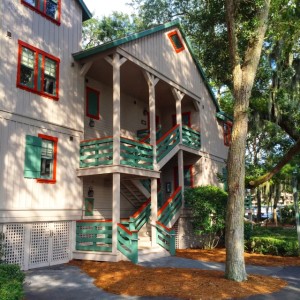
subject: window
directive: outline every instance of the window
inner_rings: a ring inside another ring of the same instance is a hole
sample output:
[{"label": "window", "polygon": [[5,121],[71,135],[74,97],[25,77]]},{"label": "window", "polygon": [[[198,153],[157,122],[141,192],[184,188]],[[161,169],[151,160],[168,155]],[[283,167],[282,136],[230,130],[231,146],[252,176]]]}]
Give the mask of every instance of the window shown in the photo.
[{"label": "window", "polygon": [[57,152],[57,148],[58,138],[39,134],[38,137],[34,136],[27,135],[26,138],[25,159],[24,168],[24,178],[36,178],[38,182],[43,183],[56,183],[56,172]]},{"label": "window", "polygon": [[99,120],[99,91],[97,91],[91,88],[87,87],[86,90],[86,116],[90,117],[91,118]]},{"label": "window", "polygon": [[[184,179],[184,186],[187,187],[193,187],[194,185],[193,170],[193,166],[191,165],[186,165],[188,166],[184,166],[184,171],[183,169],[184,175],[183,173]],[[174,190],[176,190],[177,189],[179,185],[178,172],[178,167],[175,167],[174,170]]]},{"label": "window", "polygon": [[61,0],[21,0],[22,3],[43,16],[48,19],[52,21],[58,25],[60,24],[60,18]]},{"label": "window", "polygon": [[58,94],[59,88],[58,84],[59,80],[59,59],[36,48],[29,45],[19,40],[19,53],[18,62],[17,83],[17,87],[58,101]]},{"label": "window", "polygon": [[[183,112],[182,115],[182,125],[184,125],[190,127],[191,127],[191,112]],[[174,113],[172,116],[172,121],[174,127],[177,123],[176,119],[176,115]]]},{"label": "window", "polygon": [[224,122],[223,125],[224,144],[224,145],[229,146],[230,146],[231,140],[232,127],[232,123],[230,122]]},{"label": "window", "polygon": [[184,50],[185,48],[177,31],[173,31],[169,33],[168,36],[176,52],[177,53],[178,53]]}]

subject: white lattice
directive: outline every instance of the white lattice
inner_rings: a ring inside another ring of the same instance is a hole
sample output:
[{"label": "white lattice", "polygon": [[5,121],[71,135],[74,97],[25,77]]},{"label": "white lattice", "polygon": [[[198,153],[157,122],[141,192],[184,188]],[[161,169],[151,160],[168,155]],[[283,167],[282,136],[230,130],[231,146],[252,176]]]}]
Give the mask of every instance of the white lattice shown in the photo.
[{"label": "white lattice", "polygon": [[51,223],[36,223],[32,224],[31,234],[30,245],[30,253],[29,262],[30,266],[39,265],[45,265],[49,263],[49,243],[50,231],[49,224]]},{"label": "white lattice", "polygon": [[52,260],[53,262],[58,261],[67,261],[69,260],[70,250],[70,235],[71,223],[69,222],[57,222],[53,224],[54,228],[53,229],[54,233],[53,235]]},{"label": "white lattice", "polygon": [[25,228],[24,224],[8,224],[4,226],[5,244],[5,261],[8,263],[21,265],[19,266],[24,267],[24,260],[25,238]]}]

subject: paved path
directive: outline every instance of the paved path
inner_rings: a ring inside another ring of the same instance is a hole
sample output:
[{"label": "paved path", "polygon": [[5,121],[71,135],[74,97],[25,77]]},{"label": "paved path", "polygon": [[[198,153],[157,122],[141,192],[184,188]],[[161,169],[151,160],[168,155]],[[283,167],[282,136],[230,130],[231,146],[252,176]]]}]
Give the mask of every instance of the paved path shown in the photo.
[{"label": "paved path", "polygon": [[[68,265],[60,265],[51,267],[30,270],[26,272],[25,295],[25,300],[116,300],[120,299],[129,300],[174,300],[174,298],[160,297],[133,297],[116,295],[107,293],[93,285],[93,279],[82,272],[77,267]],[[252,296],[247,298],[249,300],[280,300],[284,299],[289,300],[300,300],[300,267],[269,267],[247,266],[247,273],[259,274],[273,276],[281,278],[285,280],[289,283],[287,287],[276,293],[265,295]],[[149,267],[166,267],[189,268],[194,268],[210,270],[224,270],[224,264],[218,263],[210,263],[175,257],[166,257],[147,262],[140,263],[141,265]]]}]

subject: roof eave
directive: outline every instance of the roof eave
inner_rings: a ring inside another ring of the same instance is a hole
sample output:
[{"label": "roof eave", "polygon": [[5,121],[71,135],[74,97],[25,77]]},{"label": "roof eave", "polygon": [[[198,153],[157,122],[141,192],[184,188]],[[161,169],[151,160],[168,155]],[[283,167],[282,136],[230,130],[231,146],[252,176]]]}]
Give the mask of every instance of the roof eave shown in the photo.
[{"label": "roof eave", "polygon": [[91,17],[92,19],[92,14],[87,7],[83,0],[78,0],[78,2],[82,9],[82,21],[85,21],[90,19]]}]

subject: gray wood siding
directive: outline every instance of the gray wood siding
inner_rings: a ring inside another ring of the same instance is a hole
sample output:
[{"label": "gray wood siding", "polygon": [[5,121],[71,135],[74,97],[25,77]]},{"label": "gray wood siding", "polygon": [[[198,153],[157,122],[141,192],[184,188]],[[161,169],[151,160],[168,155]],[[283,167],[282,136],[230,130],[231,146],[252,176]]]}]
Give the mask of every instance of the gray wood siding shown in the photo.
[{"label": "gray wood siding", "polygon": [[[79,146],[80,136],[76,135],[76,132],[63,133],[58,126],[55,130],[42,127],[29,125],[24,123],[5,119],[0,116],[0,205],[0,222],[52,220],[61,220],[80,219],[81,215],[82,193],[82,188],[81,181],[76,175],[76,169],[79,164]],[[32,135],[36,136],[40,133],[58,138],[58,147],[56,177],[57,182],[54,184],[37,183],[36,179],[30,179],[24,178],[24,167],[25,139],[26,135]],[[71,135],[73,136],[73,141],[69,140]]]},{"label": "gray wood siding", "polygon": [[[83,78],[78,75],[78,66],[72,67],[73,59],[71,53],[80,50],[81,34],[81,9],[75,0],[67,0],[61,1],[62,6],[61,11],[61,25],[58,26],[24,5],[18,0],[2,0],[0,4],[0,24],[1,28],[0,37],[0,110],[2,110],[31,117],[61,125],[67,125],[73,128],[82,129],[83,125],[82,111],[83,95]],[[18,50],[18,40],[21,40],[59,58],[60,59],[59,90],[59,101],[54,101],[48,98],[20,89],[16,87]],[[11,31],[12,37],[10,38],[6,37],[7,31]]]}]

